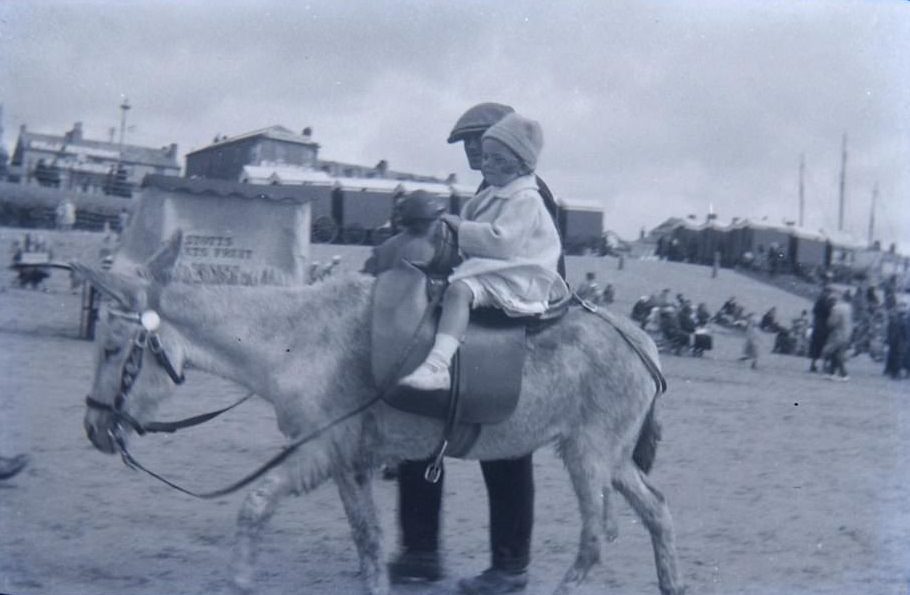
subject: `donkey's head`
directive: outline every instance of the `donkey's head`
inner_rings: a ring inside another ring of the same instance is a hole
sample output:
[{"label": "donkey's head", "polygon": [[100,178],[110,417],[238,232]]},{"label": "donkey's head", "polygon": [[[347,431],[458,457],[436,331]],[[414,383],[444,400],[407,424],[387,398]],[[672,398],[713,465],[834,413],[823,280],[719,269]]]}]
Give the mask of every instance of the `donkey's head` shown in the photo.
[{"label": "donkey's head", "polygon": [[126,441],[127,430],[142,431],[143,420],[152,414],[161,400],[172,393],[176,385],[181,382],[185,356],[183,347],[175,331],[162,322],[156,310],[161,290],[169,281],[180,247],[182,235],[179,231],[133,275],[101,270],[76,263],[72,267],[108,299],[100,314],[96,331],[95,373],[91,391],[88,396],[84,424],[89,439],[96,448],[108,454],[118,451],[118,441]]}]

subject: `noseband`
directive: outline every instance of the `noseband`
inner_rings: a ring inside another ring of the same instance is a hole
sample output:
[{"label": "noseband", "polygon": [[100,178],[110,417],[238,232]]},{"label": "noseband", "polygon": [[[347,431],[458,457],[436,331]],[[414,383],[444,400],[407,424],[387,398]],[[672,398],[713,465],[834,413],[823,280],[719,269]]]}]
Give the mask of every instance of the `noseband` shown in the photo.
[{"label": "noseband", "polygon": [[128,312],[120,310],[110,310],[111,314],[137,324],[140,326],[130,341],[130,351],[121,369],[119,389],[114,399],[113,405],[96,400],[90,394],[86,398],[86,403],[89,408],[112,413],[115,418],[114,429],[111,436],[118,444],[122,441],[120,437],[120,422],[125,422],[141,436],[150,431],[168,431],[166,430],[156,430],[139,422],[125,411],[127,398],[142,368],[144,352],[146,348],[153,354],[158,364],[164,369],[175,384],[180,385],[186,380],[182,373],[178,373],[164,349],[157,331],[160,325],[160,318],[154,310],[148,310],[142,313]]}]

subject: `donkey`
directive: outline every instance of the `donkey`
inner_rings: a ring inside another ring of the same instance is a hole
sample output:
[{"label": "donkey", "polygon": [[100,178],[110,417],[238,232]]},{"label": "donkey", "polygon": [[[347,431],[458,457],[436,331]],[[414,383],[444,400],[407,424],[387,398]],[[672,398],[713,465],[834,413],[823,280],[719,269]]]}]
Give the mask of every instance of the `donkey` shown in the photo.
[{"label": "donkey", "polygon": [[[380,400],[370,367],[370,312],[373,278],[353,273],[301,288],[202,286],[171,282],[182,239],[179,232],[134,274],[72,266],[112,300],[99,324],[95,373],[84,422],[89,441],[103,453],[116,453],[129,439],[122,420],[147,422],[160,402],[174,392],[177,375],[192,367],[232,380],[269,401],[275,408],[279,428],[287,437],[316,436],[275,469],[246,497],[239,514],[234,581],[239,588],[252,588],[258,536],[283,496],[309,490],[329,479],[335,480],[352,532],[367,593],[388,594],[389,584],[379,522],[371,490],[372,471],[380,462],[399,459],[426,459],[434,453],[444,422],[395,410]],[[517,457],[553,442],[567,468],[578,500],[582,523],[578,554],[558,586],[559,593],[579,585],[600,558],[602,541],[610,534],[607,495],[612,487],[625,497],[650,532],[660,591],[664,594],[682,594],[671,515],[664,498],[645,475],[653,454],[656,427],[654,379],[622,334],[656,363],[658,350],[643,332],[624,318],[609,323],[575,308],[556,323],[529,337],[518,408],[507,420],[484,428],[465,458],[483,460]],[[131,347],[144,329],[154,331],[158,359]]]}]

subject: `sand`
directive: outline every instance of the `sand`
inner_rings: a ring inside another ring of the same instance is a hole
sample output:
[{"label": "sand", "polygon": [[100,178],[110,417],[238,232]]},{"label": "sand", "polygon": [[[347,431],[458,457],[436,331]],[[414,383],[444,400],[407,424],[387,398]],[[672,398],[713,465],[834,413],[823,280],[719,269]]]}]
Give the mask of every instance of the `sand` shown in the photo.
[{"label": "sand", "polygon": [[[743,336],[718,329],[716,349],[703,358],[665,356],[661,359],[671,386],[658,408],[665,433],[651,477],[667,497],[675,520],[681,572],[692,593],[736,594],[908,593],[910,526],[910,409],[906,382],[886,380],[879,365],[862,356],[849,361],[850,382],[833,382],[807,372],[805,359],[769,354],[773,336],[764,334],[759,370],[737,363]],[[0,592],[18,594],[230,594],[228,567],[236,514],[244,493],[202,502],[174,491],[94,450],[82,431],[83,399],[91,384],[93,344],[76,339],[79,295],[71,293],[66,273],[54,273],[46,293],[14,288],[8,271],[0,279],[0,453],[29,452],[32,462],[22,474],[0,484]],[[350,534],[334,486],[328,483],[307,495],[285,501],[267,530],[257,576],[260,594],[361,592]],[[173,435],[133,439],[134,454],[154,469],[199,491],[220,487],[241,476],[274,453],[282,442],[268,405],[255,400],[200,428]],[[617,285],[617,310],[625,313],[639,293],[667,286],[717,307],[733,292],[755,310],[777,305],[784,321],[809,303],[725,271],[713,281],[708,268],[629,261],[621,272],[613,259],[571,258],[570,275],[577,279],[591,269]],[[567,475],[550,447],[534,455],[537,500],[529,594],[550,593],[575,556],[580,521]],[[478,464],[450,459],[446,480],[444,543],[447,578],[428,592],[451,592],[458,578],[484,569],[488,560],[486,504]],[[578,593],[658,593],[649,537],[627,504],[618,503],[620,534]],[[158,417],[169,419],[217,408],[242,394],[241,388],[194,371]],[[390,555],[396,549],[395,483],[376,479],[375,492]],[[97,233],[53,238],[89,259],[98,245]],[[366,249],[317,246],[314,250],[325,259],[343,252],[346,268],[356,268]],[[0,241],[7,246],[18,231],[2,230]],[[419,587],[398,587],[396,593],[424,593]]]}]

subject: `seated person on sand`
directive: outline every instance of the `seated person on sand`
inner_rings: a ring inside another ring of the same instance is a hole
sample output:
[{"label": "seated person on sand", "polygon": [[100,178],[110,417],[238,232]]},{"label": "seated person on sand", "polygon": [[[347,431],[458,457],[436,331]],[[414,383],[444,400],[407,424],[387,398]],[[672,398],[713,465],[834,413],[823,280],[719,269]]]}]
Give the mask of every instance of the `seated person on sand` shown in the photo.
[{"label": "seated person on sand", "polygon": [[705,302],[700,302],[697,307],[696,312],[696,319],[698,327],[706,327],[712,317]]},{"label": "seated person on sand", "polygon": [[677,308],[671,305],[660,308],[660,329],[663,336],[669,344],[671,350],[677,355],[681,353],[682,349],[688,346],[690,342],[690,335],[681,328],[679,321],[679,316]]},{"label": "seated person on sand", "polygon": [[772,306],[762,317],[759,326],[761,330],[768,332],[773,332],[775,333],[785,329],[781,326],[780,326],[776,320],[776,307]]},{"label": "seated person on sand", "polygon": [[600,298],[600,290],[596,280],[595,272],[587,272],[585,282],[580,286],[576,292],[576,295],[581,299],[596,305]]},{"label": "seated person on sand", "polygon": [[470,309],[490,306],[502,309],[509,316],[535,315],[546,311],[549,300],[563,298],[570,292],[557,271],[561,250],[559,234],[543,202],[533,174],[542,145],[542,133],[538,123],[512,112],[490,128],[482,136],[482,173],[487,186],[465,204],[462,217],[446,214],[441,217],[457,229],[460,247],[465,259],[450,275],[434,345],[425,361],[413,372],[400,381],[401,385],[420,390],[436,390],[449,388],[451,360],[465,334]]}]

